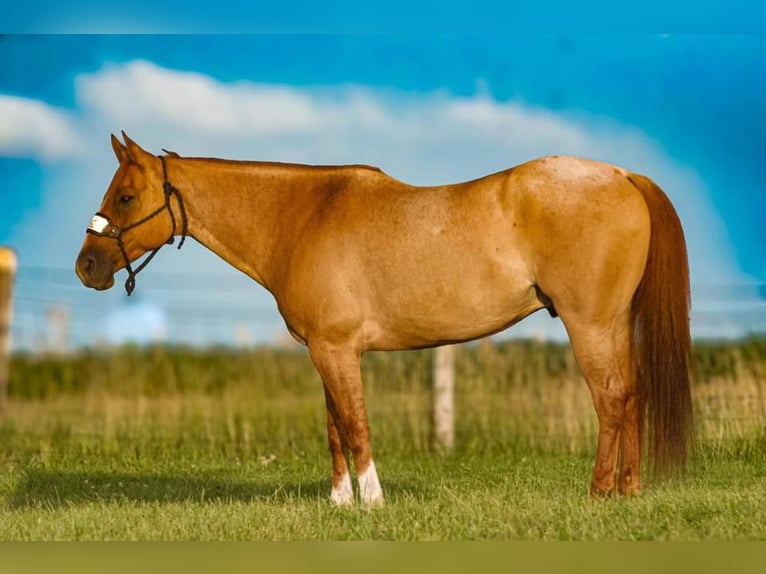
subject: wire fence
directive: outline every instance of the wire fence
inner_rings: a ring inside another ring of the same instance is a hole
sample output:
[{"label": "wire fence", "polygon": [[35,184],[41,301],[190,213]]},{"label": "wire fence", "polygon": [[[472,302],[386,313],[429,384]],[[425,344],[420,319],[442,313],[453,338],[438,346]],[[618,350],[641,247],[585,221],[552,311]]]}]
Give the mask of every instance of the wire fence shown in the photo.
[{"label": "wire fence", "polygon": [[[154,269],[131,298],[127,298],[117,283],[112,290],[100,293],[84,289],[71,268],[28,266],[21,265],[16,274],[12,331],[12,349],[20,350],[65,352],[74,348],[133,342],[163,341],[177,344],[243,346],[258,344],[285,345],[292,343],[274,301],[267,291],[239,272],[172,272]],[[696,338],[737,338],[766,333],[766,284],[693,284],[692,334]],[[541,332],[539,338],[562,338],[563,328],[553,334]],[[514,337],[514,328],[500,336]]]}]

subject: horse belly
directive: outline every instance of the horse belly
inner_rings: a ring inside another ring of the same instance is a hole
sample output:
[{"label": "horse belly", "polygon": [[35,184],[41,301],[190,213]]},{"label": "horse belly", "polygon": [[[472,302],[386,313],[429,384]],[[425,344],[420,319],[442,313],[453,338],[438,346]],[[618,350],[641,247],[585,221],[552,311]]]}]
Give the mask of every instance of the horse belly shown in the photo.
[{"label": "horse belly", "polygon": [[497,252],[490,255],[485,248],[483,254],[459,250],[450,257],[436,256],[427,264],[411,265],[395,277],[387,277],[385,281],[377,281],[374,291],[378,296],[364,328],[369,347],[381,350],[424,347],[479,338],[505,329],[542,307],[522,261],[516,256],[502,256]]}]

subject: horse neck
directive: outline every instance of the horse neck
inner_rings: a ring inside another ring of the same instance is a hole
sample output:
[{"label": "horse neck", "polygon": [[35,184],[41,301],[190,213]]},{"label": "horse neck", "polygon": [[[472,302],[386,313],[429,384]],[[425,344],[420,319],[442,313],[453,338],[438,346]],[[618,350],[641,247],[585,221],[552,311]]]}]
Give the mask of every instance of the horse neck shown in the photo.
[{"label": "horse neck", "polygon": [[233,266],[247,274],[268,289],[279,272],[290,231],[304,222],[308,207],[305,198],[310,191],[322,186],[321,175],[307,167],[272,164],[201,159],[173,159],[168,164],[168,178],[179,189],[188,214],[188,233]]}]

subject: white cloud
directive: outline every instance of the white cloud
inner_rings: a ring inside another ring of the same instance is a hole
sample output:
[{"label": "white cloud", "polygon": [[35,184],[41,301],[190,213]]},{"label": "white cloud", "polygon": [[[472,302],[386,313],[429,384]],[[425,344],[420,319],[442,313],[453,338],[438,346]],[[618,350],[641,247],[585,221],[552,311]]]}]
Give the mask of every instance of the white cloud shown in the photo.
[{"label": "white cloud", "polygon": [[37,100],[0,94],[0,155],[16,157],[31,156],[46,160],[52,160],[76,156],[82,147],[71,118],[67,113]]},{"label": "white cloud", "polygon": [[[413,184],[439,184],[466,180],[506,168],[543,154],[571,154],[609,161],[650,176],[664,188],[677,207],[687,233],[693,282],[703,283],[740,282],[746,279],[738,268],[732,246],[703,181],[692,169],[677,163],[639,129],[602,118],[567,115],[515,102],[498,102],[486,95],[456,97],[446,93],[408,94],[362,87],[302,88],[258,84],[250,82],[223,83],[203,74],[164,69],[144,60],[109,67],[76,78],[76,96],[79,107],[77,126],[89,146],[87,161],[79,161],[75,172],[48,182],[41,210],[20,226],[17,240],[40,264],[57,265],[74,259],[86,222],[99,203],[116,164],[108,143],[108,134],[123,129],[146,148],[158,152],[161,147],[192,155],[316,163],[369,163]],[[138,281],[138,289],[161,289],[163,279],[151,271],[207,270],[246,283],[236,271],[192,243],[180,253],[166,249]],[[564,337],[562,326],[541,313],[512,328],[515,334]],[[274,319],[260,337],[273,337],[278,319],[269,295],[261,289],[226,294],[227,304],[239,298],[268,308]],[[39,221],[58,221],[43,238],[39,233]],[[29,109],[50,109],[40,102]],[[197,294],[197,298],[210,297],[211,292]],[[105,297],[88,292],[90,297]]]},{"label": "white cloud", "polygon": [[260,86],[247,82],[226,85],[200,73],[167,70],[145,61],[136,61],[122,66],[110,66],[96,74],[80,76],[76,81],[78,97],[87,108],[113,121],[141,124],[156,123],[163,126],[175,126],[208,134],[247,135],[251,136],[304,130],[319,125],[318,109],[312,99],[293,89],[266,85]]}]

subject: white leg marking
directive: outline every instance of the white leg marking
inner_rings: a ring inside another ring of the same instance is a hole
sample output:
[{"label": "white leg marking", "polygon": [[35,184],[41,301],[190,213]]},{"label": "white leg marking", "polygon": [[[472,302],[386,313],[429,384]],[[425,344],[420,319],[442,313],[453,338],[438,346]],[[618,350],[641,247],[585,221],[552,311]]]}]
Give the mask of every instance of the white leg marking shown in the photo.
[{"label": "white leg marking", "polygon": [[377,506],[382,506],[384,502],[383,494],[376,470],[374,462],[371,460],[369,466],[361,473],[358,476],[360,495],[363,505],[368,507]]},{"label": "white leg marking", "polygon": [[348,506],[352,505],[354,500],[353,489],[350,477],[348,473],[345,473],[342,477],[339,484],[337,486],[333,486],[331,493],[331,502],[337,506]]}]

